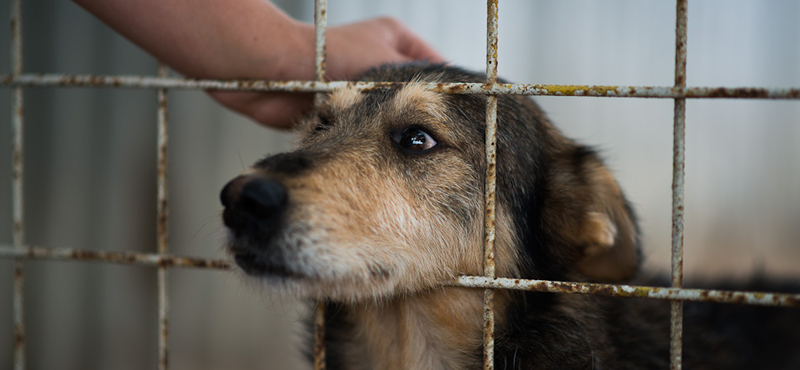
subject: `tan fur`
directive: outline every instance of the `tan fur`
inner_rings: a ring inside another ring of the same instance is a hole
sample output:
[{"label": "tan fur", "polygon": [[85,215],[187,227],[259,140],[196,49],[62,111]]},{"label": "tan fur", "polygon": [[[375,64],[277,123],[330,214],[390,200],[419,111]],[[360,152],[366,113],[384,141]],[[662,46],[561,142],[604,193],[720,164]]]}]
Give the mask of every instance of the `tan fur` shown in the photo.
[{"label": "tan fur", "polygon": [[[379,134],[368,133],[368,137],[350,144],[333,160],[315,171],[299,176],[269,175],[283,183],[294,200],[285,220],[296,228],[304,230],[302,234],[288,232],[287,243],[302,245],[302,253],[287,261],[290,265],[319,279],[315,284],[298,284],[294,281],[283,282],[281,287],[306,296],[330,297],[358,301],[365,297],[379,297],[428,288],[433,281],[446,281],[460,275],[478,275],[482,273],[483,252],[473,246],[483,244],[483,222],[479,216],[472,225],[457,224],[429,206],[412,208],[412,206],[440,202],[429,194],[422,198],[417,190],[423,187],[435,189],[465,182],[475,174],[458,161],[441,164],[449,170],[441,173],[431,181],[410,188],[400,182],[401,175],[392,168],[383,168],[379,162],[383,159],[370,154],[371,140]],[[411,112],[420,113],[445,136],[456,135],[447,131],[447,126],[435,117],[443,112],[441,95],[426,90],[419,84],[411,84],[398,92],[391,104],[386,104],[379,118],[392,117]],[[499,209],[496,247],[498,258],[497,271],[504,276],[514,276],[517,258],[515,232],[506,210]],[[356,101],[349,87],[331,93],[329,110],[343,111]],[[478,210],[482,207],[482,199],[468,199],[471,208]],[[406,225],[401,230],[394,225]],[[259,171],[248,170],[249,175]]]},{"label": "tan fur", "polygon": [[336,107],[339,109],[343,109],[354,105],[364,97],[359,91],[354,88],[350,87],[345,88],[341,88],[336,90],[329,95],[328,102],[332,106]]},{"label": "tan fur", "polygon": [[[224,221],[230,232],[229,251],[242,271],[280,293],[317,300],[325,305],[326,368],[333,370],[372,369],[482,369],[483,290],[448,287],[458,275],[482,275],[484,182],[487,165],[484,155],[485,97],[468,94],[439,94],[425,90],[424,83],[485,81],[484,76],[449,67],[410,64],[380,68],[364,76],[365,80],[407,83],[404,87],[360,92],[351,87],[333,91],[299,126],[302,137],[296,151],[268,157],[226,185],[221,194]],[[636,217],[608,169],[594,150],[564,137],[530,99],[522,96],[498,96],[496,261],[498,276],[557,281],[622,282],[634,276],[639,262]],[[669,335],[669,305],[665,302],[528,291],[495,290],[495,369],[668,369]],[[687,302],[685,342],[687,368],[797,368],[797,360],[763,364],[798,346],[797,330],[786,330],[786,325],[799,320],[775,313],[753,315],[772,322],[742,321],[742,315],[722,312],[724,308],[702,309]],[[740,339],[763,336],[765,326],[778,328],[762,355],[754,356],[756,346]],[[738,353],[752,358],[752,362],[739,361]],[[731,331],[726,320],[743,326]]]},{"label": "tan fur", "polygon": [[[351,312],[350,319],[355,326],[358,334],[353,340],[353,346],[349,347],[352,351],[346,357],[354,360],[350,365],[354,369],[384,369],[391,370],[414,369],[462,369],[472,365],[472,352],[481,346],[483,295],[482,291],[459,288],[435,289],[410,297],[403,297],[388,302],[360,304]],[[370,357],[368,353],[380,353],[386,355],[378,357]],[[503,300],[497,298],[498,310]]]},{"label": "tan fur", "polygon": [[586,250],[586,256],[578,264],[578,268],[585,274],[601,281],[620,281],[633,277],[637,270],[639,262],[636,247],[635,227],[626,210],[622,207],[623,201],[623,196],[611,173],[603,167],[599,166],[592,171],[591,178],[594,184],[595,203],[597,212],[590,212],[587,217],[584,233],[589,246]]},{"label": "tan fur", "polygon": [[[483,154],[483,143],[458,128],[463,116],[453,117],[449,97],[427,90],[421,81],[411,82],[379,101],[372,101],[351,86],[330,93],[316,114],[303,122],[299,153],[314,164],[305,169],[279,169],[280,161],[262,163],[228,186],[228,192],[239,193],[253,179],[267,179],[280,185],[287,195],[287,205],[280,215],[280,227],[270,231],[269,246],[243,244],[240,249],[268,250],[272,262],[278,263],[286,276],[261,275],[271,289],[303,297],[347,303],[346,321],[354,328],[355,336],[345,339],[344,354],[349,369],[458,369],[474,367],[481,343],[483,291],[441,286],[460,275],[482,275],[484,234],[483,213],[483,166],[474,160]],[[592,278],[613,280],[629,276],[636,263],[633,223],[620,205],[625,203],[614,180],[597,159],[591,159],[579,170],[586,174],[587,184],[575,185],[575,170],[563,154],[575,148],[542,116],[533,117],[543,126],[544,134],[563,141],[545,142],[543,150],[553,157],[554,166],[547,176],[553,187],[552,202],[542,208],[543,229],[566,244],[581,246],[580,272]],[[521,233],[508,202],[497,202],[496,275],[504,277],[519,277]],[[393,136],[411,127],[423,127],[443,142],[434,157],[402,152]],[[496,292],[496,312],[504,312],[509,292]],[[563,213],[559,202],[576,203],[577,214]],[[503,314],[498,316],[497,327],[505,325]],[[524,173],[532,168],[515,168],[512,162],[509,167]],[[534,105],[530,114],[540,114]]]},{"label": "tan fur", "polygon": [[617,228],[606,214],[598,212],[587,212],[586,217],[581,234],[586,238],[584,242],[588,245],[585,251],[587,257],[596,255],[604,252],[613,247],[617,232]]},{"label": "tan fur", "polygon": [[420,111],[432,117],[435,123],[441,124],[447,122],[448,119],[443,114],[445,107],[444,97],[440,94],[426,89],[423,83],[419,82],[410,83],[397,93],[393,106],[394,110],[402,114],[411,110]]}]

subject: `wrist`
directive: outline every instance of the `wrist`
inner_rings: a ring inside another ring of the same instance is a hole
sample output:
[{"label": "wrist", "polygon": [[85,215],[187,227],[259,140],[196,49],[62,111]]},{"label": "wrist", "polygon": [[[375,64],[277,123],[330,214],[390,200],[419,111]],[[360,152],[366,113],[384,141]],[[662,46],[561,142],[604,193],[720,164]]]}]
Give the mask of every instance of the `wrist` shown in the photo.
[{"label": "wrist", "polygon": [[[276,63],[270,66],[265,78],[281,80],[315,80],[315,29],[312,25],[286,17],[287,24],[281,28],[281,33],[276,35],[271,35],[270,39],[275,43],[275,47],[272,52],[276,58]],[[260,50],[270,49],[261,47]]]}]

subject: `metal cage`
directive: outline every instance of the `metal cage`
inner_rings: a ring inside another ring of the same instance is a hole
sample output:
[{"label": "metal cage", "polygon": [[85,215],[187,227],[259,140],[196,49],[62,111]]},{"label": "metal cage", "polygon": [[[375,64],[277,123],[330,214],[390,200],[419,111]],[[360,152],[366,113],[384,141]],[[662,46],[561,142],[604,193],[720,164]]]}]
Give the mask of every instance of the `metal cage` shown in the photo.
[{"label": "metal cage", "polygon": [[[428,84],[427,89],[442,93],[487,95],[485,156],[488,163],[485,188],[485,217],[484,276],[461,276],[448,285],[484,289],[484,369],[494,369],[494,289],[511,289],[574,294],[590,294],[619,297],[639,297],[671,301],[671,369],[681,369],[683,301],[698,301],[793,307],[800,307],[800,294],[786,294],[694,289],[683,289],[685,107],[687,99],[708,98],[779,99],[800,100],[800,89],[693,87],[686,87],[687,0],[676,0],[675,82],[673,86],[593,86],[569,85],[497,84],[497,54],[498,0],[487,0],[486,83]],[[12,190],[13,236],[12,245],[0,245],[0,258],[15,259],[13,304],[15,345],[14,370],[25,370],[25,322],[23,314],[24,260],[32,259],[97,261],[107,263],[152,266],[156,268],[158,280],[158,369],[168,369],[168,309],[167,272],[169,268],[230,269],[228,261],[176,256],[169,254],[167,228],[168,223],[167,162],[168,138],[168,89],[205,89],[258,91],[328,92],[347,85],[363,91],[381,88],[397,88],[402,83],[325,81],[325,42],[327,0],[315,0],[316,52],[316,81],[198,80],[168,77],[167,68],[161,64],[157,76],[119,76],[32,74],[23,74],[21,0],[12,0],[11,38],[12,69],[10,74],[1,76],[2,86],[12,89]],[[494,265],[497,96],[502,94],[658,98],[674,100],[674,126],[672,204],[672,286],[668,288],[518,279],[496,277]],[[158,130],[157,253],[113,252],[38,247],[26,244],[23,217],[23,133],[24,121],[22,92],[25,87],[124,87],[156,90],[158,102]],[[323,305],[318,304],[315,313],[315,369],[323,369],[325,362]]]}]

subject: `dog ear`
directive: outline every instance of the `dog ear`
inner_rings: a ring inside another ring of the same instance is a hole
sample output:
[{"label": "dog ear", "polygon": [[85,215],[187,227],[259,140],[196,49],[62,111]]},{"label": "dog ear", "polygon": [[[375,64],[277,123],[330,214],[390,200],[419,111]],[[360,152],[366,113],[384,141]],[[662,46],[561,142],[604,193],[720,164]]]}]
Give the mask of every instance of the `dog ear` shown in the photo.
[{"label": "dog ear", "polygon": [[636,227],[632,212],[613,178],[609,173],[603,181],[608,182],[595,184],[598,198],[598,202],[585,214],[579,235],[583,238],[583,256],[578,262],[576,267],[582,274],[599,281],[620,281],[632,278],[637,273],[640,261],[640,254]]},{"label": "dog ear", "polygon": [[612,175],[593,151],[585,147],[571,147],[567,155],[561,157],[550,176],[551,180],[551,206],[546,208],[545,219],[550,218],[550,232],[564,243],[577,247],[571,270],[578,273],[592,281],[607,282],[617,282],[631,278],[637,273],[640,260],[636,222],[633,212]]}]

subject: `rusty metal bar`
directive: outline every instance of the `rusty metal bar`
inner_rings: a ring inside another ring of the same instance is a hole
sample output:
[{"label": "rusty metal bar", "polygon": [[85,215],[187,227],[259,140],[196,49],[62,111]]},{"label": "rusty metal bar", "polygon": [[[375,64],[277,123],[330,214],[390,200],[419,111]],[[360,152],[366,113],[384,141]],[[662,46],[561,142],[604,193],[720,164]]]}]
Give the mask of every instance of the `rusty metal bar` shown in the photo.
[{"label": "rusty metal bar", "polygon": [[85,250],[62,248],[48,248],[33,246],[20,246],[0,245],[0,258],[12,258],[54,260],[68,260],[92,262],[104,262],[128,265],[159,266],[170,267],[215,269],[224,270],[231,269],[231,264],[227,260],[177,256],[154,253],[143,253],[124,251],[107,251]]},{"label": "rusty metal bar", "polygon": [[[486,138],[485,249],[484,276],[462,276],[448,285],[485,289],[484,304],[484,369],[493,369],[494,343],[494,288],[671,300],[671,369],[681,369],[682,323],[682,301],[697,301],[795,307],[800,307],[800,294],[787,294],[691,289],[682,289],[684,160],[685,142],[685,98],[800,99],[800,88],[762,88],[686,87],[687,0],[677,0],[675,86],[616,86],[497,84],[497,0],[487,0],[487,83],[430,83],[427,88],[444,94],[487,94]],[[16,340],[14,370],[24,370],[23,279],[23,259],[40,259],[93,261],[157,267],[159,292],[159,369],[167,370],[168,308],[167,267],[186,267],[230,270],[228,261],[168,255],[167,134],[167,88],[307,92],[328,92],[334,89],[349,86],[365,91],[383,88],[398,88],[402,83],[325,81],[326,0],[315,0],[315,51],[316,81],[228,81],[169,78],[165,67],[159,66],[159,77],[22,74],[21,0],[12,0],[12,74],[1,76],[3,86],[14,87],[12,120],[13,152],[13,246],[0,246],[0,258],[16,258],[14,309]],[[495,278],[494,243],[495,235],[497,96],[501,94],[561,96],[664,98],[676,99],[674,114],[672,288]],[[158,195],[157,254],[54,249],[24,246],[24,233],[22,183],[23,166],[22,155],[23,87],[117,87],[158,89]],[[315,369],[325,369],[324,331],[324,301],[319,301],[315,310]]]},{"label": "rusty metal bar", "polygon": [[318,300],[314,312],[314,370],[325,370],[325,357],[326,353],[325,346],[325,304],[323,300]]},{"label": "rusty metal bar", "polygon": [[14,286],[14,301],[13,306],[14,328],[14,370],[25,370],[25,337],[24,314],[24,267],[22,259],[18,259],[15,263],[14,277],[15,281]]},{"label": "rusty metal bar", "polygon": [[[485,231],[483,272],[486,277],[491,278],[496,277],[495,264],[495,246],[496,216],[495,212],[496,186],[496,159],[497,95],[487,95],[486,107],[485,151],[486,163],[484,233]],[[498,12],[498,0],[487,0],[486,79],[486,86],[491,87],[497,83]],[[486,288],[484,292],[483,370],[494,370],[495,316],[494,308],[495,290]]]},{"label": "rusty metal bar", "polygon": [[[159,253],[167,253],[168,247],[168,218],[169,214],[168,201],[168,143],[169,139],[168,130],[168,98],[166,89],[159,89],[157,96],[158,107],[157,118],[157,227],[157,248]],[[159,77],[166,77],[169,70],[167,66],[160,64],[158,70]]]},{"label": "rusty metal bar", "polygon": [[[800,308],[800,294],[788,294],[778,293],[729,291],[706,289],[694,289],[589,283],[552,281],[527,279],[493,278],[482,276],[462,276],[444,284],[448,286],[539,291],[546,292],[584,294],[606,296],[721,303],[734,304],[748,304],[768,306],[796,307]],[[178,268],[193,268],[223,270],[232,270],[232,265],[226,260],[121,251],[117,252],[34,247],[30,246],[17,247],[9,245],[0,245],[0,258],[89,262],[104,262],[128,265],[173,267]]]},{"label": "rusty metal bar", "polygon": [[[23,86],[15,86],[12,96],[12,113],[11,122],[12,142],[11,146],[12,150],[12,241],[15,248],[22,248],[25,242],[24,203],[23,177],[24,173],[24,148],[23,133],[24,111]],[[22,258],[15,261],[14,276],[13,317],[14,321],[14,370],[25,370],[25,336],[24,313],[24,263]],[[11,22],[10,26],[12,77],[21,77],[23,70],[22,17],[21,0],[12,0],[11,5]]]},{"label": "rusty metal bar", "polygon": [[[327,20],[327,0],[315,0],[315,14],[314,18],[315,32],[315,75],[317,83],[326,83],[326,42]],[[326,366],[325,333],[325,303],[323,299],[319,299],[316,304],[316,308],[314,312],[314,370],[324,370]],[[319,106],[322,101],[323,95],[318,92],[315,96],[314,105]]]},{"label": "rusty metal bar", "polygon": [[708,302],[732,304],[745,304],[767,306],[794,307],[800,308],[800,294],[732,291],[705,289],[691,289],[668,287],[659,287],[590,283],[566,282],[542,280],[502,278],[489,278],[481,276],[460,276],[446,285],[475,288],[488,288],[535,291],[557,293],[583,294],[616,297],[657,299],[662,300],[674,300],[698,302]]},{"label": "rusty metal bar", "polygon": [[[671,283],[673,288],[682,288],[683,275],[684,233],[684,195],[685,163],[685,114],[686,102],[685,98],[676,98],[674,105],[673,173],[672,190],[672,268]],[[686,0],[677,0],[676,13],[675,79],[675,87],[684,88],[686,84],[688,4]],[[683,322],[683,301],[673,299],[671,303],[670,326],[670,370],[682,370]]]},{"label": "rusty metal bar", "polygon": [[498,48],[498,0],[487,0],[487,44],[486,67],[487,84],[491,85],[497,83],[497,70]]},{"label": "rusty metal bar", "polygon": [[326,82],[325,72],[326,74],[326,42],[327,20],[327,0],[315,0],[315,15],[314,19],[315,27],[315,71],[316,81],[322,82]]},{"label": "rusty metal bar", "polygon": [[[162,88],[173,89],[198,89],[254,91],[309,92],[329,92],[337,88],[350,87],[360,91],[402,87],[405,83],[391,82],[362,82],[340,81],[325,82],[311,81],[219,80],[197,80],[193,79],[114,75],[110,76],[89,75],[37,74],[24,74],[19,76],[9,75],[0,75],[0,85],[14,87],[114,87],[156,89]],[[498,84],[488,86],[484,83],[428,83],[422,85],[431,91],[454,94],[522,95],[541,96],[578,96],[601,97],[642,98],[720,98],[800,100],[800,88],[722,87],[634,86],[594,85]]]},{"label": "rusty metal bar", "polygon": [[[157,141],[157,251],[159,255],[165,255],[168,251],[168,217],[169,213],[168,202],[168,116],[168,98],[166,89],[159,89],[157,93],[158,110],[157,115],[157,130],[158,134]],[[159,339],[158,346],[158,370],[168,370],[168,312],[169,306],[167,284],[167,268],[163,265],[159,265],[157,270]],[[158,72],[158,77],[167,77],[169,72],[168,66],[159,63]]]},{"label": "rusty metal bar", "polygon": [[[486,175],[485,184],[485,233],[484,256],[484,276],[495,277],[495,257],[494,253],[495,229],[496,167],[497,95],[487,95],[485,142]],[[497,82],[497,0],[488,0],[487,55],[487,85],[491,85]]]}]

